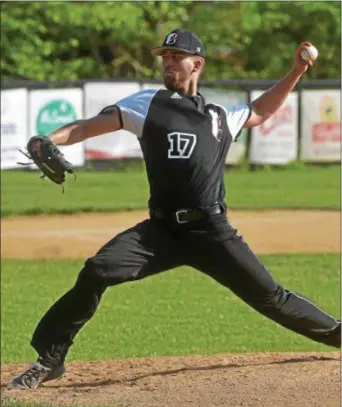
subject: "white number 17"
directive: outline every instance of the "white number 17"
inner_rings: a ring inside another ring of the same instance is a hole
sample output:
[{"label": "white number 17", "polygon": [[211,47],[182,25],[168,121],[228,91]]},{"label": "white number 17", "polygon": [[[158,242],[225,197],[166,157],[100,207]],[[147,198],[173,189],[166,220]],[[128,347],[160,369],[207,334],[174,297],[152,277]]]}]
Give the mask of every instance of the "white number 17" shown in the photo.
[{"label": "white number 17", "polygon": [[182,133],[174,132],[167,135],[169,141],[168,158],[173,159],[188,159],[192,155],[195,146],[197,142],[197,138],[195,134]]}]

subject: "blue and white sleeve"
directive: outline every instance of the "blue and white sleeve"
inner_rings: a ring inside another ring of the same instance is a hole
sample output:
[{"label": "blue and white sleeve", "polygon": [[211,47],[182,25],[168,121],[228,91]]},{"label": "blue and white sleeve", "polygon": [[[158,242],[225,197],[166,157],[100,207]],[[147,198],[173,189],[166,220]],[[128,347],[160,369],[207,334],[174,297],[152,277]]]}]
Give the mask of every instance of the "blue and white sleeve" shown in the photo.
[{"label": "blue and white sleeve", "polygon": [[106,107],[99,114],[104,114],[109,113],[115,107],[119,108],[122,124],[122,128],[133,133],[139,138],[142,136],[143,129],[150,105],[153,98],[158,91],[159,90],[153,89],[149,89],[140,91],[120,100],[114,104]]}]

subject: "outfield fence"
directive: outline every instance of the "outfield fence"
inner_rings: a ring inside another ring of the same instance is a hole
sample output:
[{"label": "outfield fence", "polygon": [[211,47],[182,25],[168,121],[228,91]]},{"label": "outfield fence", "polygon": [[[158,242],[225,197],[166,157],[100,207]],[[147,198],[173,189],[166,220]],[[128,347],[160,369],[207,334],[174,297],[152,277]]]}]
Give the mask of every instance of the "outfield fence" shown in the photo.
[{"label": "outfield fence", "polygon": [[[262,125],[248,130],[244,129],[236,142],[232,146],[226,158],[226,165],[237,165],[246,161],[253,165],[285,165],[294,161],[329,163],[340,161],[341,125],[340,116],[341,80],[316,80],[314,81],[300,81],[277,113]],[[46,135],[60,127],[75,120],[92,117],[105,107],[139,90],[151,88],[158,89],[164,87],[160,81],[114,79],[109,80],[59,81],[54,82],[16,81],[4,82],[1,86],[1,169],[9,169],[21,167],[16,163],[23,160],[19,150],[23,148],[32,135]],[[134,134],[121,130],[87,140],[83,143],[61,148],[67,159],[77,167],[105,163],[107,168],[118,159],[142,159],[141,147]],[[277,81],[228,81],[201,82],[200,90],[208,102],[218,103],[224,106],[248,103],[255,99]],[[37,167],[28,165],[29,170]]]}]

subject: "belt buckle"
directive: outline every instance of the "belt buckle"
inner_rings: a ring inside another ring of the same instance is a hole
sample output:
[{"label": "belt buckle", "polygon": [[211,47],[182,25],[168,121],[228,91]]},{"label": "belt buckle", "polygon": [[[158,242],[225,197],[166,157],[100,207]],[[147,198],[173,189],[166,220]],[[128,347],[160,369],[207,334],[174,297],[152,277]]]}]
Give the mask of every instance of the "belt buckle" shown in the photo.
[{"label": "belt buckle", "polygon": [[176,211],[175,215],[177,222],[177,223],[181,224],[188,223],[188,221],[186,220],[180,220],[179,215],[184,214],[186,214],[188,211],[186,209],[182,209],[177,211]]}]

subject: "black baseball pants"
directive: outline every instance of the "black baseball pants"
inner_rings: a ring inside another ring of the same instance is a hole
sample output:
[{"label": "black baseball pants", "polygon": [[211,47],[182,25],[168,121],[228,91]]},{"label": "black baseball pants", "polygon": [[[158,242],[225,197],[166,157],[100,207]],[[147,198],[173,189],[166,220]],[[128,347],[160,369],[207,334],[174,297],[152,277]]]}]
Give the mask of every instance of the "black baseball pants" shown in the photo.
[{"label": "black baseball pants", "polygon": [[102,247],[94,256],[87,259],[74,286],[51,307],[39,323],[33,335],[31,344],[43,359],[52,365],[63,361],[76,334],[93,316],[106,288],[129,281],[138,280],[181,265],[189,265],[210,276],[218,282],[228,288],[244,301],[260,313],[287,328],[318,342],[338,348],[341,344],[341,323],[307,299],[284,288],[274,281],[270,274],[227,220],[224,212],[203,220],[181,225],[149,219],[119,234]]}]

